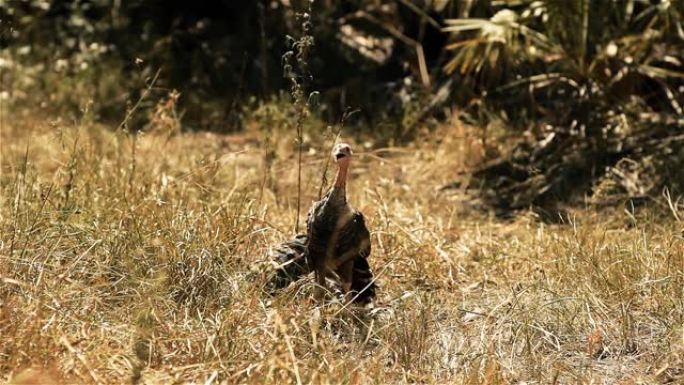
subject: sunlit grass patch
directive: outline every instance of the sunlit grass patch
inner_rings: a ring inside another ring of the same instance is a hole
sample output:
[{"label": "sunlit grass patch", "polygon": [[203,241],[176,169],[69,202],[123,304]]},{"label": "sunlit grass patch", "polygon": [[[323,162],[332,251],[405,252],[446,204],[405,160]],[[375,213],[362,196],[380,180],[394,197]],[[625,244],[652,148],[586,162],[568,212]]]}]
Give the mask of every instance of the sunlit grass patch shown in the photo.
[{"label": "sunlit grass patch", "polygon": [[[681,378],[684,269],[682,227],[665,206],[629,211],[571,210],[563,225],[546,225],[527,215],[506,222],[472,209],[473,200],[460,192],[441,190],[463,167],[462,143],[445,128],[444,139],[398,148],[359,150],[349,185],[349,198],[364,212],[372,233],[373,251],[369,260],[378,279],[379,296],[373,308],[363,309],[313,301],[311,279],[292,284],[274,298],[262,292],[268,277],[265,256],[270,247],[291,236],[296,199],[296,170],[291,136],[272,135],[272,148],[264,148],[257,139],[264,133],[255,128],[239,136],[151,133],[133,135],[91,124],[44,123],[40,121],[10,124],[2,128],[0,219],[2,234],[0,252],[0,374],[18,383],[26,368],[44,368],[44,376],[88,383],[168,383],[172,382],[249,383],[555,383],[675,382]],[[305,207],[317,195],[328,144],[311,142],[304,158],[303,190]]]}]

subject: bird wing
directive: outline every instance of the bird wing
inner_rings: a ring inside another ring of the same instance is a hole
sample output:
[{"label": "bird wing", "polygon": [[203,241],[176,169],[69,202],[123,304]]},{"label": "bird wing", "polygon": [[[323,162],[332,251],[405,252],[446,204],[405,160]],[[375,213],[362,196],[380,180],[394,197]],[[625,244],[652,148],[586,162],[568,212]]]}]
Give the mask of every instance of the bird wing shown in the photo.
[{"label": "bird wing", "polygon": [[365,223],[365,219],[362,213],[357,210],[354,215],[354,221],[356,224],[358,230],[360,241],[360,245],[362,245],[360,252],[360,255],[364,258],[368,258],[371,253],[371,248],[370,233]]},{"label": "bird wing", "polygon": [[355,258],[357,255],[363,258],[368,258],[371,252],[370,233],[366,226],[364,217],[362,213],[354,211],[351,218],[340,230],[340,235],[337,239],[336,251],[335,254],[338,259],[340,264],[347,260]]},{"label": "bird wing", "polygon": [[373,274],[367,259],[359,255],[354,261],[353,274],[352,273],[351,291],[354,295],[354,302],[361,303],[369,303],[376,295],[376,285]]},{"label": "bird wing", "polygon": [[316,212],[322,203],[324,201],[314,201],[307,214],[306,227],[307,225],[307,233],[310,237],[311,236],[311,232],[313,225],[313,221],[316,214]]},{"label": "bird wing", "polygon": [[[315,221],[317,216],[321,208],[324,204],[327,197],[327,193],[322,200],[313,202],[313,203],[307,214],[307,239],[308,237],[307,251],[312,251],[308,248],[316,249],[316,247],[321,241],[319,233],[320,231],[316,228]],[[316,259],[321,257],[318,252],[309,252],[308,262],[311,270],[313,270],[316,263],[315,259]]]},{"label": "bird wing", "polygon": [[354,231],[356,234],[359,250],[354,260],[352,279],[351,286],[351,290],[354,295],[354,302],[361,303],[369,303],[376,295],[376,286],[372,270],[367,260],[371,253],[371,248],[370,233],[365,223],[365,219],[362,213],[358,212],[354,213],[353,221]]}]

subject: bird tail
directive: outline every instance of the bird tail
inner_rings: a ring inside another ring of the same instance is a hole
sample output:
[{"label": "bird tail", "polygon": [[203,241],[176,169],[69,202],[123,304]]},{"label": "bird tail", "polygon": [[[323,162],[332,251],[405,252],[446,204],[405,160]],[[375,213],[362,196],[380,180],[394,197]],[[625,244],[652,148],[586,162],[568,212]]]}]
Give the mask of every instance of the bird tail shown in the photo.
[{"label": "bird tail", "polygon": [[[272,251],[271,261],[275,268],[275,273],[267,286],[268,292],[272,294],[313,271],[312,266],[306,253],[308,239],[306,234],[298,234],[292,239],[282,243]],[[367,260],[360,255],[355,258],[354,263],[351,288],[352,293],[355,299],[354,302],[365,304],[370,302],[376,296],[376,285],[373,279],[373,274]]]},{"label": "bird tail", "polygon": [[307,238],[306,234],[298,234],[292,239],[282,243],[272,252],[271,261],[275,268],[275,273],[268,285],[271,292],[283,288],[312,271],[306,258]]}]

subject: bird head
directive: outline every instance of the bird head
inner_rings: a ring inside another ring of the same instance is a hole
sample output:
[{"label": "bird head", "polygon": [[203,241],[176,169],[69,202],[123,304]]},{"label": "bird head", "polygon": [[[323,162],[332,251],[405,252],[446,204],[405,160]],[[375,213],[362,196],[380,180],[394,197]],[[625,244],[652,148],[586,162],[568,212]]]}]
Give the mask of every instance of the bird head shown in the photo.
[{"label": "bird head", "polygon": [[333,148],[332,155],[335,161],[340,165],[345,165],[349,163],[351,159],[353,153],[350,145],[345,143],[339,143]]}]

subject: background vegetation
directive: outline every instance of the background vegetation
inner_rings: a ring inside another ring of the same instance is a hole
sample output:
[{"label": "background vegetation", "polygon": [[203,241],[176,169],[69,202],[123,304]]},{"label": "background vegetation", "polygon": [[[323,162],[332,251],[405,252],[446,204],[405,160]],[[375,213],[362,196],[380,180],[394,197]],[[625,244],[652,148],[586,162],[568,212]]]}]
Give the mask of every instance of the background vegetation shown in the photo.
[{"label": "background vegetation", "polygon": [[[684,381],[684,273],[681,194],[684,183],[684,2],[661,0],[509,0],[417,1],[403,0],[302,1],[0,0],[0,336],[0,380],[15,383],[398,383],[676,383]],[[295,223],[329,180],[327,153],[339,136],[353,143],[355,155],[349,198],[365,214],[372,232],[373,252],[370,261],[381,287],[374,308],[355,308],[312,301],[310,279],[291,285],[275,298],[263,293],[273,271],[268,254],[275,244],[292,236]]]},{"label": "background vegetation", "polygon": [[[684,5],[676,1],[625,0],[604,2],[549,0],[452,1],[360,0],[342,2],[314,1],[307,24],[312,41],[305,72],[295,70],[321,128],[336,124],[352,109],[345,122],[349,129],[371,135],[377,143],[401,143],[453,116],[483,128],[489,159],[498,159],[495,165],[475,173],[489,204],[504,213],[533,206],[553,215],[558,210],[554,202],[581,199],[606,175],[615,182],[611,188],[629,198],[642,198],[665,187],[681,188],[681,138],[684,86]],[[212,2],[91,0],[58,2],[5,0],[0,3],[0,18],[3,23],[3,88],[11,109],[55,111],[75,117],[86,107],[95,121],[121,123],[135,131],[145,128],[159,104],[174,98],[180,130],[241,131],[259,106],[287,104],[284,92],[290,86],[286,53],[303,33],[301,16],[308,8],[309,1],[216,1]],[[617,175],[633,174],[637,182]],[[505,135],[506,149],[498,147]],[[654,173],[662,177],[643,177]]]}]

